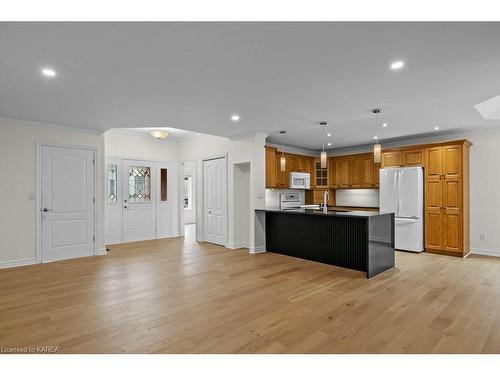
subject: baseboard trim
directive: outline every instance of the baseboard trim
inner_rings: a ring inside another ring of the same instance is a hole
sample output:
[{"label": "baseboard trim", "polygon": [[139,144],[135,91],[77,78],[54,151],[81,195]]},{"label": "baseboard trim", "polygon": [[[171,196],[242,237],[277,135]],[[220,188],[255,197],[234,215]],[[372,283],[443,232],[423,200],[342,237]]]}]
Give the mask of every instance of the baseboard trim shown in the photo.
[{"label": "baseboard trim", "polygon": [[95,256],[106,255],[107,253],[106,248],[101,248],[103,249],[96,249],[95,254]]},{"label": "baseboard trim", "polygon": [[248,249],[249,247],[248,243],[240,242],[238,243],[228,243],[226,247],[230,249],[240,249],[244,248]]},{"label": "baseboard trim", "polygon": [[487,249],[475,248],[470,248],[470,253],[473,254],[489,256],[496,257],[500,257],[500,251],[496,250]]},{"label": "baseboard trim", "polygon": [[266,247],[264,246],[258,246],[256,247],[250,247],[249,252],[249,253],[254,254],[262,253],[266,252]]},{"label": "baseboard trim", "polygon": [[9,268],[23,266],[36,264],[36,259],[34,258],[30,258],[28,259],[24,259],[9,261],[4,261],[0,262],[0,269],[7,268]]}]

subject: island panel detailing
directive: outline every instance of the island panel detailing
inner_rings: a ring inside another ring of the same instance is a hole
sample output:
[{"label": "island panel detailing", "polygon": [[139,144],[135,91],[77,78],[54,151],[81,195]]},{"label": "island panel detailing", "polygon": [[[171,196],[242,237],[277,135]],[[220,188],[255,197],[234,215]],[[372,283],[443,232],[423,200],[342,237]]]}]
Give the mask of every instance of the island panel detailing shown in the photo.
[{"label": "island panel detailing", "polygon": [[359,271],[366,272],[368,279],[394,266],[394,214],[381,214],[373,212],[329,212],[325,214],[320,211],[306,210],[289,210],[267,209],[265,223],[266,231],[266,251],[273,252]]}]

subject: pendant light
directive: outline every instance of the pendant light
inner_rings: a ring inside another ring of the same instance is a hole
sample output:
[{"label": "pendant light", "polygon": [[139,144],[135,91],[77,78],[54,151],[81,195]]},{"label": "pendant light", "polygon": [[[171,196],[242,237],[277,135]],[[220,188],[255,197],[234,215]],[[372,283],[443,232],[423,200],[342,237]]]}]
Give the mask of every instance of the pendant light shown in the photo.
[{"label": "pendant light", "polygon": [[[378,136],[375,136],[376,142],[374,145],[373,149],[374,163],[380,163],[381,161],[381,145],[380,145],[378,140]],[[379,122],[378,120],[378,116],[381,111],[381,109],[377,108],[372,110],[372,114],[373,112],[375,116],[375,121],[377,129],[378,129]]]},{"label": "pendant light", "polygon": [[325,138],[325,128],[327,124],[327,122],[325,121],[321,121],[320,124],[323,127],[322,132],[322,151],[320,155],[320,160],[321,168],[323,169],[327,168],[327,153],[326,153],[324,148]]},{"label": "pendant light", "polygon": [[282,144],[280,162],[280,170],[281,172],[285,172],[286,168],[286,159],[284,155],[284,147],[283,140],[284,136],[286,133],[287,132],[283,130],[279,132],[281,136]]}]

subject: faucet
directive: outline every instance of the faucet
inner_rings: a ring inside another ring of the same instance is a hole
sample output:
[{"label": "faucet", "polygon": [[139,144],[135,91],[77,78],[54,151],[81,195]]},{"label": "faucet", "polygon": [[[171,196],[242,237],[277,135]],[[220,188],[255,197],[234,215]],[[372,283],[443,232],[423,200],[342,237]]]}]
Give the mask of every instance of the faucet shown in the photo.
[{"label": "faucet", "polygon": [[329,191],[327,190],[325,190],[323,200],[323,213],[327,214],[326,213],[328,212],[327,208],[329,197]]}]

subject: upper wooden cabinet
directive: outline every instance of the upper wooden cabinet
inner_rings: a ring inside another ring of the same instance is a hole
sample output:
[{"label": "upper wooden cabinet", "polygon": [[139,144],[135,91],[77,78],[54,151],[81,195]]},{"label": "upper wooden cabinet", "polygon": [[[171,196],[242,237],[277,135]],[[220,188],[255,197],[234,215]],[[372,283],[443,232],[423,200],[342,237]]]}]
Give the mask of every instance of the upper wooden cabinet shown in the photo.
[{"label": "upper wooden cabinet", "polygon": [[392,167],[415,166],[423,166],[425,156],[424,149],[414,148],[408,148],[410,149],[396,150],[390,150],[382,151],[381,162],[381,168]]},{"label": "upper wooden cabinet", "polygon": [[277,169],[276,154],[276,148],[272,147],[267,147],[266,145],[265,150],[266,172],[266,188],[272,188],[276,187],[277,181],[277,172],[276,167]]},{"label": "upper wooden cabinet", "polygon": [[422,166],[424,163],[424,150],[422,149],[410,149],[408,150],[403,150],[402,153],[402,165],[405,166]]},{"label": "upper wooden cabinet", "polygon": [[351,157],[339,157],[337,158],[332,158],[332,164],[333,170],[331,171],[334,175],[332,188],[349,188],[350,186]]},{"label": "upper wooden cabinet", "polygon": [[399,167],[401,164],[401,157],[402,152],[400,151],[382,151],[381,160],[381,166],[382,168],[391,167]]},{"label": "upper wooden cabinet", "polygon": [[374,163],[372,153],[368,154],[362,154],[351,156],[343,156],[330,158],[330,184],[331,187],[336,189],[349,188],[365,188],[376,187],[378,184],[378,166]]},{"label": "upper wooden cabinet", "polygon": [[281,159],[282,153],[278,151],[276,147],[265,146],[266,182],[266,188],[289,188],[289,172],[304,172],[311,173],[314,167],[314,158],[308,156],[286,153],[283,154],[285,158],[285,171],[281,171]]}]

